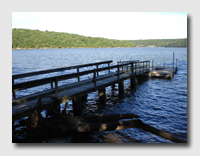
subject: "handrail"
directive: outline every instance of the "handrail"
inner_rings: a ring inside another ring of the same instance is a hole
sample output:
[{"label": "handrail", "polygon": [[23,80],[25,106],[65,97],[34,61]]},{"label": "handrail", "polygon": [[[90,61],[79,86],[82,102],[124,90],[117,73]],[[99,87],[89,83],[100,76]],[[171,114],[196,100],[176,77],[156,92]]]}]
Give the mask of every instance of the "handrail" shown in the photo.
[{"label": "handrail", "polygon": [[105,61],[93,63],[85,64],[81,65],[77,65],[68,67],[59,68],[47,70],[38,71],[34,72],[27,73],[14,75],[13,74],[12,79],[24,78],[25,77],[33,76],[37,75],[50,73],[55,72],[66,70],[69,70],[79,68],[90,66],[104,64],[114,62],[111,60],[107,61]]},{"label": "handrail", "polygon": [[[76,73],[62,75],[50,77],[48,78],[44,78],[37,80],[33,80],[26,82],[15,84],[13,82],[12,89],[13,95],[13,99],[15,99],[15,92],[21,90],[25,89],[42,85],[50,83],[51,85],[52,86],[53,86],[52,84],[55,83],[55,93],[57,97],[58,95],[58,81],[65,80],[78,77],[89,74],[93,73],[93,79],[91,79],[91,82],[94,82],[94,87],[96,91],[96,72],[98,77],[98,72],[104,71],[105,70],[109,70],[110,72],[110,69],[117,68],[118,70],[117,74],[115,75],[118,75],[118,82],[119,80],[119,74],[120,76],[121,72],[119,72],[119,67],[121,67],[131,65],[131,72],[132,74],[136,74],[136,68],[137,69],[139,68],[139,72],[140,74],[140,67],[135,66],[137,65],[136,64],[140,63],[139,64],[143,63],[143,73],[144,71],[144,63],[146,63],[146,71],[147,73],[147,62],[149,62],[150,61],[144,61],[140,62],[132,62],[124,64],[116,65],[100,68],[84,71]],[[20,98],[24,97],[22,96],[23,97],[18,97]],[[135,72],[132,71],[134,71],[135,69]],[[149,64],[151,63],[148,63]],[[52,88],[53,90],[53,87]]]},{"label": "handrail", "polygon": [[[41,79],[37,80],[34,80],[26,82],[15,84],[12,85],[12,90],[13,92],[29,88],[42,85],[47,84],[53,82],[55,82],[55,79],[57,79],[57,81],[65,80],[73,78],[80,76],[86,75],[91,73],[95,73],[94,72],[93,68],[92,70],[89,70],[77,73],[68,74],[57,76],[46,78]],[[129,64],[124,64],[122,65],[118,65],[106,67],[95,69],[96,71],[97,72],[110,69],[117,68],[119,66],[124,66]]]}]

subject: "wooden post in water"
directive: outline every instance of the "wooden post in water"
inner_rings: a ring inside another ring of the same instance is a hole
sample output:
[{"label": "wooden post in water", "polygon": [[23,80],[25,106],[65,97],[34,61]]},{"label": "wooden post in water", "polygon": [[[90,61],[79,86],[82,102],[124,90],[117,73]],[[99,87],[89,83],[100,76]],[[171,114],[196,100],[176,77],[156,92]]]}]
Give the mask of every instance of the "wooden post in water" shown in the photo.
[{"label": "wooden post in water", "polygon": [[136,77],[132,75],[131,80],[131,89],[134,89],[136,85]]},{"label": "wooden post in water", "polygon": [[131,65],[131,69],[132,75],[130,81],[131,79],[131,89],[133,89],[135,87],[136,83],[136,78],[134,74],[133,73],[133,69],[134,71],[133,66],[133,62]]},{"label": "wooden post in water", "polygon": [[81,102],[83,102],[87,101],[87,96],[89,95],[85,94],[87,95],[83,95],[81,98]]},{"label": "wooden post in water", "polygon": [[80,116],[81,114],[81,101],[80,97],[77,96],[72,100],[73,104],[73,110],[74,116]]},{"label": "wooden post in water", "polygon": [[133,63],[131,63],[131,71],[133,77]]},{"label": "wooden post in water", "polygon": [[115,88],[115,83],[111,85],[113,91]]},{"label": "wooden post in water", "polygon": [[106,99],[105,88],[103,88],[98,91],[99,92],[99,96],[101,103],[105,103]]},{"label": "wooden post in water", "polygon": [[123,95],[124,93],[124,80],[120,80],[118,85],[119,87],[119,95]]}]

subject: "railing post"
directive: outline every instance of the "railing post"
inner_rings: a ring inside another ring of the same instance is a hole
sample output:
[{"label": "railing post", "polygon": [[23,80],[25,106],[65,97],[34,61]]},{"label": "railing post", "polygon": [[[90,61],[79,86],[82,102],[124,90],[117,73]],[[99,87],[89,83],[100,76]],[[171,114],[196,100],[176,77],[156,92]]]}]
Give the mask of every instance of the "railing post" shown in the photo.
[{"label": "railing post", "polygon": [[143,62],[143,75],[144,73],[144,60]]},{"label": "railing post", "polygon": [[139,76],[140,74],[140,68],[141,62],[139,62]]},{"label": "railing post", "polygon": [[58,80],[59,79],[55,78],[55,94],[57,98],[58,96]]},{"label": "railing post", "polygon": [[152,61],[152,72],[153,70],[153,59]]},{"label": "railing post", "polygon": [[[120,64],[122,65],[123,63],[120,59]],[[123,65],[122,67],[121,65],[122,70],[123,72]]]},{"label": "railing post", "polygon": [[94,69],[93,82],[94,80],[94,88],[96,92],[96,69]]},{"label": "railing post", "polygon": [[131,71],[133,77],[133,61],[131,64]]},{"label": "railing post", "polygon": [[53,89],[53,82],[51,82],[51,89]]},{"label": "railing post", "polygon": [[137,67],[136,62],[134,62],[135,75],[136,75],[136,69]]},{"label": "railing post", "polygon": [[[97,70],[97,76],[99,76],[99,72]],[[96,65],[96,69],[98,69],[98,65]]]},{"label": "railing post", "polygon": [[[110,61],[108,64],[108,67],[110,67]],[[110,75],[110,69],[108,70],[109,72]]]},{"label": "railing post", "polygon": [[[11,92],[13,93],[13,99],[17,98],[16,97],[15,91]],[[12,85],[14,85],[14,79],[12,77]]]},{"label": "railing post", "polygon": [[146,64],[146,73],[147,71],[147,62],[145,62]]},{"label": "railing post", "polygon": [[118,71],[118,84],[119,82],[119,66],[117,67]]},{"label": "railing post", "polygon": [[[79,73],[79,66],[77,69],[77,73]],[[78,76],[78,83],[80,80],[80,76]]]}]

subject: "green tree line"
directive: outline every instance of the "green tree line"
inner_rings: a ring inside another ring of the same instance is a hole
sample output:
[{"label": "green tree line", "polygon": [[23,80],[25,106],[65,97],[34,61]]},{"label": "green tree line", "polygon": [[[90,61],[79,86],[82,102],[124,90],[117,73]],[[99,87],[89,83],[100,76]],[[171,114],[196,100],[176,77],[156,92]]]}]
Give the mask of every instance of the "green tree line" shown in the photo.
[{"label": "green tree line", "polygon": [[157,47],[187,47],[187,38],[183,39],[157,39],[141,40],[137,40],[131,41],[135,44],[137,45],[135,46],[142,47],[154,46]]},{"label": "green tree line", "polygon": [[119,40],[109,39],[98,37],[87,37],[75,34],[65,33],[56,32],[50,31],[44,31],[25,29],[18,29],[14,28],[13,30],[12,28],[12,47],[13,49],[20,48],[26,48],[24,49],[33,48],[72,48],[85,47],[89,48],[91,47],[95,48],[114,47],[130,47],[143,46],[154,45],[160,47],[186,47],[187,45],[187,39],[164,40]]}]

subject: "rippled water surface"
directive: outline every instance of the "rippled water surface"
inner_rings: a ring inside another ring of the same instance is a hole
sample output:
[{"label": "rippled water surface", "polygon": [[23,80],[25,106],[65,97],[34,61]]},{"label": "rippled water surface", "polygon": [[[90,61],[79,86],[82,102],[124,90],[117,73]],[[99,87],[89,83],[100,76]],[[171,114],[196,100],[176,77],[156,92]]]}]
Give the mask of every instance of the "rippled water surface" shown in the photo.
[{"label": "rippled water surface", "polygon": [[[116,83],[114,90],[110,87],[106,87],[107,99],[105,105],[101,105],[98,96],[97,92],[90,93],[88,96],[87,101],[84,107],[83,114],[104,114],[127,113],[133,113],[138,115],[142,121],[154,127],[167,132],[182,139],[187,140],[187,48],[86,48],[82,49],[52,49],[12,50],[12,75],[29,72],[50,69],[96,62],[102,61],[113,60],[113,64],[117,64],[117,61],[138,60],[148,60],[153,61],[154,65],[163,65],[165,59],[165,66],[172,66],[173,58],[173,52],[175,52],[175,58],[177,58],[178,71],[172,80],[158,79],[149,79],[139,82],[134,90],[130,89],[130,80],[125,80],[125,92],[124,96],[118,96],[118,87]],[[172,142],[145,131],[133,128],[123,130],[104,132],[95,132],[85,135],[81,135],[73,138],[71,142],[102,142],[100,143],[109,142],[122,143],[126,142],[133,143],[151,143]],[[28,94],[51,87],[49,86],[42,86],[42,87],[19,92],[15,95],[19,96]],[[77,72],[75,71],[64,71],[66,72],[33,77],[32,79],[34,79],[72,72]],[[67,110],[71,113],[72,107],[72,103],[70,100]],[[29,80],[31,79],[29,78],[16,80],[16,83]],[[59,86],[63,83],[70,83],[77,80],[72,79],[67,82],[60,82]],[[86,70],[86,68],[82,68],[81,70]],[[92,69],[95,67],[89,67]]]}]

